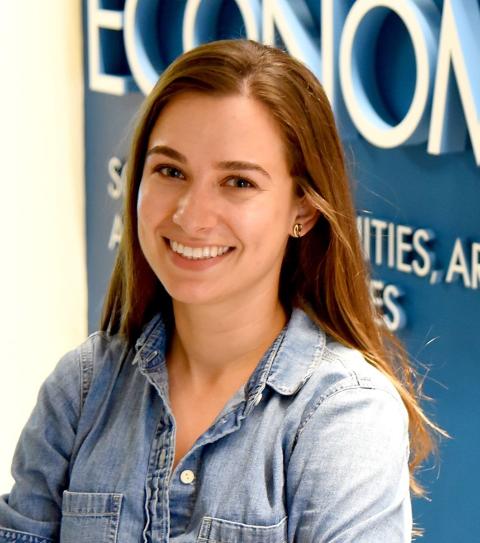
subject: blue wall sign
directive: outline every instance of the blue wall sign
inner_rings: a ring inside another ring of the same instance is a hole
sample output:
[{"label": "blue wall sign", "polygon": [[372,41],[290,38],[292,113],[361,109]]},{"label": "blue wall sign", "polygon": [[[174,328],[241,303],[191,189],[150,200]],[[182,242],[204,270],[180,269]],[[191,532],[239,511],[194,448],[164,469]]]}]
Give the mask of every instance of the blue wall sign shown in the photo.
[{"label": "blue wall sign", "polygon": [[246,37],[282,46],[309,65],[322,81],[332,103],[343,137],[358,209],[358,226],[366,258],[372,265],[371,296],[383,311],[386,325],[400,334],[412,357],[427,375],[425,389],[436,401],[427,407],[454,438],[442,444],[440,465],[426,470],[422,477],[431,491],[432,502],[415,502],[415,518],[426,530],[425,543],[472,541],[480,531],[477,494],[480,478],[476,459],[480,444],[480,391],[475,384],[480,378],[480,336],[477,323],[480,313],[480,91],[480,0],[185,0],[85,0],[84,5],[85,58],[87,78],[85,83],[87,224],[90,328],[95,329],[116,248],[122,233],[121,207],[124,185],[122,171],[127,157],[129,133],[136,110],[165,67],[178,55],[200,43],[228,37]]}]

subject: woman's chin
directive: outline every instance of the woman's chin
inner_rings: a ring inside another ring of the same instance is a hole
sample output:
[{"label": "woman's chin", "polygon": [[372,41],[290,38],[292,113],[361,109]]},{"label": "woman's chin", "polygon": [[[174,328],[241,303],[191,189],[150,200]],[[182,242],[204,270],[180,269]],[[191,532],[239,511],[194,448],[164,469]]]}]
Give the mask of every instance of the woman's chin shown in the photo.
[{"label": "woman's chin", "polygon": [[174,304],[176,303],[184,305],[208,305],[218,303],[223,299],[219,292],[209,292],[205,287],[201,288],[180,288],[177,284],[172,288],[167,290]]}]

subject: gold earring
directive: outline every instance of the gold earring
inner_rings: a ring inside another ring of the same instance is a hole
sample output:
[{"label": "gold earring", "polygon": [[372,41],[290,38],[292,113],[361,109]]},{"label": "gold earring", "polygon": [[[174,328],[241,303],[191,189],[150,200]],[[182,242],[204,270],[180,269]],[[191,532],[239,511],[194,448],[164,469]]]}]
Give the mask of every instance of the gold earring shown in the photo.
[{"label": "gold earring", "polygon": [[301,236],[301,233],[303,226],[301,223],[296,223],[293,228],[293,237],[298,238],[302,237]]}]

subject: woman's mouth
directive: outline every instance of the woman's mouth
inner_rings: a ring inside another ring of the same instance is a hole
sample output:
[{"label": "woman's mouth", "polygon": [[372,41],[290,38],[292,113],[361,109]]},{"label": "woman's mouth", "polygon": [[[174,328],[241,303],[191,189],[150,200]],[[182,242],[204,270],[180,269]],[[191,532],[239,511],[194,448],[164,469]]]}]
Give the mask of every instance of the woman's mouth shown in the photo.
[{"label": "woman's mouth", "polygon": [[193,247],[186,245],[184,245],[174,240],[166,239],[167,242],[172,251],[186,259],[191,260],[206,260],[221,256],[234,249],[235,248],[229,246],[211,245],[200,247]]}]

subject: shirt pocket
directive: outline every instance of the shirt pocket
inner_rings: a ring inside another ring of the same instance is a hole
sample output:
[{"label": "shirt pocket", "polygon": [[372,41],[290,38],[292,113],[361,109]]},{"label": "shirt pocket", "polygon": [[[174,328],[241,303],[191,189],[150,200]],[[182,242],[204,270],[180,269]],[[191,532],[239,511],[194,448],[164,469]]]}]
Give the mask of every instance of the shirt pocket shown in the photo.
[{"label": "shirt pocket", "polygon": [[282,519],[279,523],[272,525],[251,525],[229,521],[222,519],[204,516],[197,541],[199,543],[287,543],[287,518]]},{"label": "shirt pocket", "polygon": [[60,539],[60,543],[116,543],[117,539],[123,495],[116,493],[90,493],[63,491],[62,516]]}]

